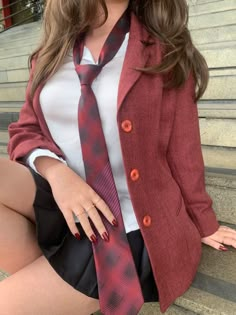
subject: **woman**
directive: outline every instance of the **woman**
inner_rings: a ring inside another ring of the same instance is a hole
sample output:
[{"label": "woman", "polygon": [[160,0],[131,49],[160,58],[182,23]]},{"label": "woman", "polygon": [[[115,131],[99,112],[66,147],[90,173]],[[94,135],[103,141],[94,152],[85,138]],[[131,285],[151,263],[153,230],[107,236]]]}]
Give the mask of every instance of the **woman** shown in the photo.
[{"label": "woman", "polygon": [[[225,252],[224,244],[231,245],[236,248],[236,231],[219,225],[212,207],[212,200],[205,190],[204,169],[201,147],[196,100],[203,94],[207,85],[208,72],[205,60],[193,45],[187,27],[187,6],[184,0],[168,0],[150,1],[129,0],[84,1],[77,0],[57,1],[47,0],[44,18],[44,36],[38,49],[32,56],[30,78],[26,93],[26,101],[21,111],[19,121],[10,125],[9,155],[12,161],[1,160],[0,225],[1,244],[0,267],[13,275],[0,283],[0,307],[2,314],[89,314],[98,310],[104,297],[100,282],[107,284],[110,290],[117,289],[108,268],[101,268],[109,275],[106,280],[100,271],[99,245],[104,256],[110,243],[115,250],[109,258],[115,265],[120,257],[113,256],[120,247],[113,237],[124,228],[126,233],[120,234],[129,248],[127,258],[132,252],[132,272],[140,283],[131,287],[138,292],[140,284],[143,301],[160,301],[161,312],[165,311],[174,300],[188,289],[196,273],[201,255],[201,242]],[[94,175],[103,164],[106,149],[109,156],[109,164],[117,190],[124,226],[120,214],[115,213],[110,197],[115,190],[110,181],[103,194],[104,182],[94,184]],[[104,300],[112,305],[104,314],[137,314],[138,308],[121,312],[121,308],[111,311],[119,304],[114,296]],[[87,76],[89,70],[100,69],[89,83]],[[102,124],[107,150],[102,140],[100,124]],[[129,306],[130,295],[123,297],[123,301]],[[97,119],[96,105],[99,109],[101,123]],[[113,270],[119,281],[121,271]],[[91,147],[91,138],[100,143]],[[199,90],[195,96],[195,85]],[[87,164],[86,153],[90,160]],[[14,301],[11,297],[14,290]],[[139,307],[143,304],[140,298]]]}]

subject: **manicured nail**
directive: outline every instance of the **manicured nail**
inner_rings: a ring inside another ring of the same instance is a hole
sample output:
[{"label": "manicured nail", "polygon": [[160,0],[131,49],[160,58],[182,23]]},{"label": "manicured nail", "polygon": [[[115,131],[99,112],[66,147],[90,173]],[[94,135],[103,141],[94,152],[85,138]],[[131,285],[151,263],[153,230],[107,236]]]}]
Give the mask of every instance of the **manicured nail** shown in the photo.
[{"label": "manicured nail", "polygon": [[90,240],[94,243],[98,242],[97,241],[97,239],[95,235],[93,234],[90,238]]},{"label": "manicured nail", "polygon": [[115,218],[112,222],[113,226],[117,227],[118,225],[118,223],[116,219]]},{"label": "manicured nail", "polygon": [[108,243],[109,239],[109,236],[107,232],[104,232],[102,235],[103,240],[107,241]]},{"label": "manicured nail", "polygon": [[79,240],[81,240],[80,234],[79,233],[75,233],[75,237]]},{"label": "manicured nail", "polygon": [[222,246],[221,246],[218,248],[222,251],[228,251],[228,249],[226,247]]}]

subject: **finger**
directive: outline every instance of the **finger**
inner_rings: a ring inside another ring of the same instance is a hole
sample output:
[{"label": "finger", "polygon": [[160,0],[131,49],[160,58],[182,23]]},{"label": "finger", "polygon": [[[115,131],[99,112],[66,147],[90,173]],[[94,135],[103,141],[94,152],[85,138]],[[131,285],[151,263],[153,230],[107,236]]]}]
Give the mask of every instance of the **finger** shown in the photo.
[{"label": "finger", "polygon": [[236,248],[236,240],[230,237],[224,237],[221,243],[226,244],[224,245],[229,245],[235,248]]},{"label": "finger", "polygon": [[[227,244],[226,242],[230,242],[229,241],[232,243],[236,242],[236,235],[233,233],[229,231],[224,230],[220,230],[222,231],[219,231],[210,237],[213,239],[221,243],[223,243]],[[229,245],[230,245],[232,244],[228,244]]]},{"label": "finger", "polygon": [[71,232],[79,241],[81,239],[80,234],[74,220],[73,214],[71,210],[66,210],[62,211],[64,217]]},{"label": "finger", "polygon": [[103,200],[102,198],[98,197],[97,197],[92,200],[93,203],[96,207],[104,216],[113,226],[117,226],[118,224],[117,220],[116,219],[110,209],[107,205]]},{"label": "finger", "polygon": [[92,228],[87,215],[86,211],[83,208],[83,211],[78,211],[74,212],[78,218],[83,229],[85,233],[91,242],[96,243],[97,239],[97,238]]},{"label": "finger", "polygon": [[108,241],[109,241],[109,235],[106,229],[98,212],[95,206],[93,205],[89,207],[85,207],[87,213],[90,218],[94,224],[96,228],[103,240]]},{"label": "finger", "polygon": [[203,243],[212,247],[216,249],[217,250],[221,251],[225,251],[229,250],[227,248],[223,246],[224,245],[218,242],[213,240],[214,239],[208,238],[203,238],[202,240],[202,244]]},{"label": "finger", "polygon": [[232,233],[236,235],[236,230],[233,229],[229,227],[225,226],[220,226],[219,230],[222,231],[227,231]]}]

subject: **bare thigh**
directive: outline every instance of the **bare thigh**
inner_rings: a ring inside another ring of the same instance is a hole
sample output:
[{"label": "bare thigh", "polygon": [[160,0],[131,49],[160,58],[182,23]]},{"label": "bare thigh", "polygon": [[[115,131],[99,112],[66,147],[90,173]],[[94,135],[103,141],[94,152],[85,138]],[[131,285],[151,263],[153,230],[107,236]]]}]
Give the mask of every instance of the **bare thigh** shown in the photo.
[{"label": "bare thigh", "polygon": [[14,211],[24,216],[33,222],[35,222],[35,217],[33,207],[33,203],[35,196],[36,192],[36,188],[33,177],[27,167],[15,162],[5,159],[0,159],[0,188],[1,186],[0,195],[0,203]]},{"label": "bare thigh", "polygon": [[0,283],[0,305],[1,315],[68,315],[88,315],[98,310],[99,308],[99,302],[95,299],[89,298],[76,290],[59,277],[51,267],[43,255],[32,263]]},{"label": "bare thigh", "polygon": [[0,269],[12,274],[39,257],[42,253],[38,245],[36,238],[34,209],[32,205],[36,194],[36,187],[32,176],[28,168],[18,163],[10,161],[6,159],[0,159],[0,242]]}]

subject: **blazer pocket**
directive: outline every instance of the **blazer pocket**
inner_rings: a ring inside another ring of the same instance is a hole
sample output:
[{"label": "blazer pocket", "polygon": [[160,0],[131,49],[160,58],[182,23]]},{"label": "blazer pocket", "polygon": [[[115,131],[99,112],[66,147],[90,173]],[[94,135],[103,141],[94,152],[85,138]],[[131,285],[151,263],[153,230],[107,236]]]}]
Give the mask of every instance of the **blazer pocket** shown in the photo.
[{"label": "blazer pocket", "polygon": [[177,209],[176,212],[176,216],[178,216],[182,207],[183,202],[183,198],[181,194],[180,195],[180,196]]}]

